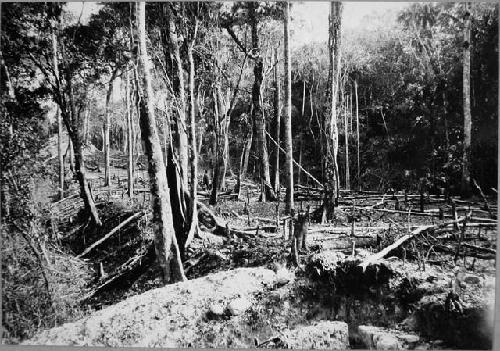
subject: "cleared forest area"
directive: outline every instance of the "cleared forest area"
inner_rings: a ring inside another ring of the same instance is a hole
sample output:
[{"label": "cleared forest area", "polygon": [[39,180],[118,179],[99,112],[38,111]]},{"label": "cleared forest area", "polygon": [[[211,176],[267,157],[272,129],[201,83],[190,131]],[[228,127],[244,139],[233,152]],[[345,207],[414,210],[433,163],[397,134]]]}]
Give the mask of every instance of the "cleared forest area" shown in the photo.
[{"label": "cleared forest area", "polygon": [[118,2],[75,6],[63,3],[1,3],[1,108],[2,341],[9,344],[99,346],[372,349],[492,349],[493,338],[498,199],[498,5],[486,3],[409,3],[366,14],[356,25],[349,17],[358,5],[338,2],[304,4],[293,2]]}]

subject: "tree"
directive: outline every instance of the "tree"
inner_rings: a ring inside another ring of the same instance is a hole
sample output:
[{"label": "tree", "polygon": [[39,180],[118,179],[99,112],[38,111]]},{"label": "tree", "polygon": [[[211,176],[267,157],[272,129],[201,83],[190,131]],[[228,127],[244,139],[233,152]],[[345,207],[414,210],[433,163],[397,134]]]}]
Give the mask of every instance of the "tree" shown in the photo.
[{"label": "tree", "polygon": [[291,212],[294,208],[294,197],[293,160],[292,140],[291,115],[291,75],[290,52],[289,42],[290,34],[289,23],[290,19],[289,10],[290,6],[289,2],[285,2],[285,9],[284,32],[284,51],[285,73],[286,74],[285,81],[285,145],[286,157],[285,161],[286,181],[286,211]]},{"label": "tree", "polygon": [[358,91],[358,84],[356,79],[355,78],[354,83],[355,98],[356,106],[356,138],[357,142],[356,146],[357,156],[357,178],[358,190],[361,190],[360,166],[360,143],[359,136],[360,138],[359,127],[359,112]]},{"label": "tree", "polygon": [[[255,2],[247,2],[235,3],[230,14],[224,12],[221,17],[221,24],[227,31],[242,52],[255,62],[253,71],[254,79],[252,87],[251,102],[251,114],[255,129],[253,139],[256,151],[256,157],[258,161],[258,168],[261,185],[261,201],[274,201],[276,196],[271,186],[270,178],[269,159],[266,142],[265,118],[262,107],[262,87],[264,76],[264,60],[261,50],[259,32],[259,23],[261,19],[267,17],[276,18],[281,11],[274,5]],[[251,40],[250,49],[247,48],[246,43],[241,41],[238,37],[234,29],[235,25],[242,24],[242,22],[246,23],[250,26]]]},{"label": "tree", "polygon": [[[172,59],[175,64],[175,69],[177,81],[175,92],[178,100],[176,124],[177,128],[176,132],[176,149],[179,159],[179,169],[182,188],[187,190],[188,186],[188,137],[187,133],[188,129],[186,120],[187,106],[185,94],[185,82],[183,64],[181,56],[181,50],[182,38],[179,37],[179,27],[176,23],[180,16],[174,16],[172,9],[175,3],[163,3],[162,6],[164,13],[166,24],[163,30],[167,32],[163,35],[167,38],[169,51],[164,51],[167,53],[165,59],[172,54]],[[180,3],[181,8],[185,5]]]},{"label": "tree", "polygon": [[191,193],[190,191],[191,199],[191,224],[185,245],[186,247],[197,232],[198,228],[197,196],[198,176],[198,156],[196,138],[196,124],[195,101],[195,64],[193,54],[194,47],[199,25],[197,17],[194,15],[194,28],[192,33],[190,36],[187,48],[187,53],[189,65],[189,80],[188,84],[189,88],[189,102],[190,130],[190,143],[191,151],[190,155],[191,167]]},{"label": "tree", "polygon": [[464,25],[463,58],[463,103],[464,125],[462,171],[461,190],[463,196],[469,196],[471,192],[470,168],[471,162],[470,156],[471,150],[471,138],[472,122],[471,113],[470,90],[470,68],[471,34],[471,22],[469,8],[469,4],[465,2]]},{"label": "tree", "polygon": [[126,70],[125,83],[126,87],[125,92],[126,107],[127,125],[127,186],[127,192],[129,197],[132,198],[134,194],[134,169],[133,154],[134,150],[133,143],[134,139],[133,132],[133,122],[131,110],[130,99],[130,67],[127,67]]},{"label": "tree", "polygon": [[[274,106],[275,128],[276,129],[275,140],[277,144],[275,148],[274,169],[274,175],[273,179],[274,191],[279,195],[280,190],[281,186],[280,181],[280,149],[281,115],[281,97],[280,80],[279,73],[278,69],[279,65],[275,63],[274,70]],[[277,62],[279,62],[278,49],[276,48],[274,52],[275,60]]]},{"label": "tree", "polygon": [[145,2],[138,2],[136,6],[136,28],[140,53],[137,58],[138,64],[142,69],[143,83],[142,95],[140,99],[140,121],[141,133],[145,148],[145,152],[148,159],[148,167],[150,190],[152,195],[155,250],[159,264],[163,272],[164,283],[186,280],[184,273],[180,256],[180,252],[174,230],[169,186],[157,129],[153,103],[153,94],[151,78],[151,66],[146,46]]},{"label": "tree", "polygon": [[[46,78],[51,80],[52,93],[55,101],[59,106],[62,119],[66,126],[74,151],[75,173],[80,185],[80,194],[84,202],[85,210],[95,224],[100,227],[101,222],[91,194],[85,172],[82,149],[84,137],[83,129],[83,124],[84,120],[82,115],[85,105],[85,100],[88,90],[84,86],[83,82],[79,80],[77,68],[81,68],[85,64],[76,65],[75,61],[81,58],[76,55],[71,58],[68,54],[69,48],[63,46],[63,50],[60,54],[62,58],[62,63],[59,62],[58,35],[51,35],[52,51],[52,66],[44,66],[44,62],[41,58],[37,59],[33,54],[29,55],[35,65],[43,72]],[[57,32],[57,23],[60,23],[62,10],[60,6],[56,4],[52,4],[49,8],[49,13],[48,17],[51,23],[51,28],[53,32]],[[75,94],[78,88],[82,96],[76,97]],[[60,66],[62,66],[63,77],[60,76]],[[74,34],[76,34],[77,28],[73,28]]]},{"label": "tree", "polygon": [[118,73],[118,67],[114,69],[110,79],[108,83],[108,87],[106,96],[105,109],[104,134],[104,141],[103,139],[104,147],[105,168],[104,183],[105,187],[110,185],[110,102],[112,97],[113,89],[113,85],[115,80]]},{"label": "tree", "polygon": [[340,2],[330,2],[329,48],[329,73],[330,113],[330,118],[325,120],[326,148],[327,155],[325,165],[325,171],[327,179],[327,183],[325,186],[325,196],[323,206],[322,223],[326,222],[333,213],[333,208],[338,199],[339,191],[339,175],[337,159],[338,149],[337,105],[337,98],[339,93],[340,63],[340,43],[341,27],[342,5]]}]

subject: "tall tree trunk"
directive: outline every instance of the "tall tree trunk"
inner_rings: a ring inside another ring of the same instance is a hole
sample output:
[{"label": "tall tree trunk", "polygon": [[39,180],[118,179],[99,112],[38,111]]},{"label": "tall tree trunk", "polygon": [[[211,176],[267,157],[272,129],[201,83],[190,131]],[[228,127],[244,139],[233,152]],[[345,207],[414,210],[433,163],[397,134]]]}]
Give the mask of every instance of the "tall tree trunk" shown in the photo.
[{"label": "tall tree trunk", "polygon": [[113,91],[113,83],[117,74],[118,68],[115,68],[113,72],[109,82],[106,96],[105,109],[104,134],[104,155],[105,163],[104,167],[105,169],[104,182],[104,186],[110,186],[110,103]]},{"label": "tall tree trunk", "polygon": [[285,81],[285,145],[286,159],[285,157],[286,200],[285,211],[289,213],[294,209],[294,196],[293,161],[292,139],[291,116],[291,72],[290,49],[289,43],[290,35],[290,6],[289,2],[285,2],[285,9],[284,34],[284,50],[285,72],[286,76]]},{"label": "tall tree trunk", "polygon": [[[263,59],[260,51],[258,31],[258,23],[256,11],[257,3],[251,2],[249,5],[249,17],[251,29],[252,45],[252,50],[254,57],[255,64],[254,67],[254,81],[252,89],[252,117],[255,124],[255,144],[257,151],[257,159],[260,164],[260,177],[261,181],[270,185],[269,159],[266,145],[265,120],[261,104],[261,88],[263,81]],[[269,193],[270,188],[263,186],[261,190],[261,201],[274,200],[274,193]]]},{"label": "tall tree trunk", "polygon": [[227,170],[229,163],[229,132],[230,120],[230,116],[226,114],[224,122],[224,133],[222,157],[222,169],[221,176],[220,189],[225,189],[226,187],[226,176]]},{"label": "tall tree trunk", "polygon": [[197,233],[198,229],[197,195],[198,179],[198,157],[196,135],[195,101],[195,64],[193,56],[193,49],[198,23],[196,20],[195,27],[195,34],[188,48],[189,74],[189,100],[190,104],[189,108],[190,122],[190,137],[191,155],[190,159],[191,163],[191,181],[190,194],[191,198],[190,219],[190,227],[184,248],[186,248]]},{"label": "tall tree trunk", "polygon": [[463,102],[464,122],[463,161],[461,188],[462,195],[466,197],[471,194],[471,183],[470,174],[471,160],[470,155],[472,122],[471,117],[470,94],[470,68],[471,24],[470,13],[469,9],[470,5],[465,2],[464,27],[463,60]]},{"label": "tall tree trunk", "polygon": [[342,4],[338,2],[330,2],[329,48],[329,56],[330,60],[329,75],[329,80],[330,84],[329,88],[330,96],[330,119],[326,118],[325,132],[329,135],[325,138],[326,144],[326,161],[325,170],[327,183],[325,187],[325,196],[323,206],[322,222],[324,223],[330,219],[333,214],[334,206],[338,199],[339,189],[339,175],[337,158],[338,150],[337,102],[339,88],[340,60],[340,37]]},{"label": "tall tree trunk", "polygon": [[58,130],[58,150],[59,172],[59,199],[63,199],[64,197],[64,178],[65,180],[64,171],[64,161],[62,144],[62,140],[63,128],[60,110],[58,106],[57,109],[57,113],[56,111],[57,116]]},{"label": "tall tree trunk", "polygon": [[241,179],[243,180],[247,177],[246,176],[248,170],[248,166],[251,149],[251,148],[253,141],[253,128],[250,128],[246,141],[246,145],[244,149],[244,155],[242,167],[240,174]]},{"label": "tall tree trunk", "polygon": [[129,70],[127,67],[126,76],[126,102],[127,124],[127,151],[128,155],[127,170],[127,185],[128,183],[127,192],[129,197],[132,198],[134,193],[134,173],[133,150],[133,143],[134,139],[133,134],[133,123],[130,102],[130,79]]},{"label": "tall tree trunk", "polygon": [[187,107],[185,95],[185,88],[184,71],[182,65],[180,50],[180,39],[178,35],[174,17],[170,8],[171,4],[166,2],[164,5],[165,13],[167,18],[171,50],[172,50],[175,63],[176,73],[178,79],[177,92],[179,104],[178,108],[179,114],[177,121],[177,151],[179,159],[179,165],[181,177],[181,181],[183,188],[187,190],[188,186],[188,135],[187,137],[188,130],[186,120],[186,115]]},{"label": "tall tree trunk", "polygon": [[279,143],[280,145],[281,119],[281,96],[280,81],[278,69],[279,65],[277,64],[279,61],[278,49],[276,48],[274,52],[275,57],[274,76],[274,106],[275,124],[276,130],[275,139],[277,144],[276,146],[274,163],[274,172],[273,183],[274,189],[277,194],[280,192],[280,168],[279,164],[280,156]]},{"label": "tall tree trunk", "polygon": [[348,111],[348,101],[347,97],[345,103],[344,119],[344,123],[345,145],[345,182],[346,190],[350,190],[350,185],[349,154],[349,138],[348,123],[348,119],[347,115]]},{"label": "tall tree trunk", "polygon": [[359,118],[359,114],[358,93],[358,85],[356,79],[354,82],[355,92],[356,114],[356,128],[357,150],[357,180],[358,190],[361,190],[360,166],[360,139]]},{"label": "tall tree trunk", "polygon": [[[306,82],[304,78],[303,83],[302,99],[301,118],[301,122],[302,124],[304,120],[306,93]],[[299,134],[299,158],[298,163],[301,167],[302,165],[303,148],[304,138],[304,134],[302,130]],[[297,184],[301,184],[302,172],[300,171],[302,171],[300,167],[298,167],[297,173]]]},{"label": "tall tree trunk", "polygon": [[69,164],[71,172],[75,173],[74,156],[74,152],[73,143],[71,137],[69,137],[68,147],[69,153]]},{"label": "tall tree trunk", "polygon": [[163,272],[163,279],[165,283],[186,280],[180,257],[180,252],[174,230],[169,188],[156,123],[152,99],[153,95],[151,80],[151,66],[146,48],[145,2],[137,2],[136,7],[137,31],[140,49],[139,64],[142,68],[143,78],[143,95],[140,101],[140,113],[139,117],[142,137],[148,162],[148,170],[150,181],[150,187],[153,203],[153,210],[154,238],[156,255]]},{"label": "tall tree trunk", "polygon": [[93,200],[89,185],[86,177],[84,165],[84,159],[83,157],[81,140],[83,140],[82,135],[80,135],[80,131],[75,131],[70,134],[72,141],[74,152],[75,159],[74,166],[76,177],[79,183],[81,196],[84,202],[84,207],[85,211],[89,214],[94,223],[98,226],[102,225],[98,215],[97,209]]},{"label": "tall tree trunk", "polygon": [[217,194],[219,189],[220,167],[220,154],[219,150],[220,138],[220,116],[219,101],[219,97],[215,89],[213,93],[214,107],[214,134],[213,149],[212,172],[212,184],[211,195],[209,203],[214,206],[217,202]]},{"label": "tall tree trunk", "polygon": [[90,105],[89,103],[86,107],[86,111],[84,117],[84,134],[83,143],[85,146],[89,145],[89,128],[90,110]]}]

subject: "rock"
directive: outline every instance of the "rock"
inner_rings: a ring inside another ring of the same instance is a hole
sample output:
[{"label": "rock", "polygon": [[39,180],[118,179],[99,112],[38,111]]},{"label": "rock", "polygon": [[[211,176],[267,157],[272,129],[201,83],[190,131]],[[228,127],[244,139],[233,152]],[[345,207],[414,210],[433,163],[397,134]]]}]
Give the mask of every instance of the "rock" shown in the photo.
[{"label": "rock", "polygon": [[374,348],[375,346],[373,339],[374,334],[375,334],[379,333],[382,329],[378,327],[360,325],[358,328],[358,333],[362,343],[368,349]]},{"label": "rock", "polygon": [[224,306],[222,304],[218,303],[214,303],[209,306],[209,313],[213,316],[219,317],[225,314]]},{"label": "rock", "polygon": [[276,279],[275,284],[278,288],[279,287],[283,286],[289,283],[292,279],[292,273],[285,268],[281,268],[276,271]]},{"label": "rock", "polygon": [[246,298],[242,298],[240,297],[230,302],[227,307],[227,310],[230,315],[235,316],[239,315],[243,313],[251,307],[251,302]]},{"label": "rock", "polygon": [[395,336],[387,333],[380,333],[382,334],[378,334],[374,335],[373,340],[377,350],[397,350],[399,349],[399,345],[398,340]]},{"label": "rock", "polygon": [[348,336],[348,326],[345,322],[337,321],[320,321],[314,325],[298,327],[292,330],[286,332],[283,338],[288,348],[295,349],[332,349],[341,350],[347,349],[349,345]]},{"label": "rock", "polygon": [[358,327],[358,334],[361,342],[366,349],[389,350],[400,350],[400,344],[413,348],[420,338],[416,335],[410,334],[401,334],[397,331],[386,330],[382,328],[373,326],[366,326],[362,325]]},{"label": "rock", "polygon": [[402,343],[404,348],[407,348],[414,349],[416,345],[420,340],[420,338],[418,335],[412,334],[399,334],[401,335],[397,335],[398,341],[399,339]]}]

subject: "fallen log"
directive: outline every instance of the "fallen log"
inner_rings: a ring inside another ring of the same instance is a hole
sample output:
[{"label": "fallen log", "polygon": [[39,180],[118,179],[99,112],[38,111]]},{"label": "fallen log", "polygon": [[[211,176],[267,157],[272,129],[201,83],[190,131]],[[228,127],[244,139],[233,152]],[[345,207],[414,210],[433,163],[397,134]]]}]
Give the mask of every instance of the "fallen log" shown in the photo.
[{"label": "fallen log", "polygon": [[[364,210],[372,210],[382,212],[398,214],[403,214],[407,215],[408,213],[407,211],[395,210],[386,209],[382,208],[372,208],[369,206],[365,207],[361,206],[355,206],[355,209]],[[498,222],[494,219],[479,217],[470,217],[469,220],[476,222],[481,222],[494,223]],[[439,213],[417,212],[411,212],[412,217],[413,216],[420,216],[435,217],[439,216]],[[445,218],[453,218],[453,216],[451,215],[444,215]]]},{"label": "fallen log", "polygon": [[151,245],[141,252],[128,260],[113,272],[108,275],[106,280],[105,280],[99,284],[93,289],[83,296],[79,301],[84,302],[92,297],[104,288],[134,269],[135,268],[143,263],[145,257],[155,254],[154,245]]},{"label": "fallen log", "polygon": [[[325,227],[318,227],[320,228],[314,227],[309,229],[308,233],[319,233],[323,232],[334,233],[344,233],[349,231],[350,232],[351,231],[351,227],[337,227],[327,226]],[[375,231],[386,230],[390,228],[387,226],[380,226],[378,227],[356,227],[356,232],[362,232]]]},{"label": "fallen log", "polygon": [[106,240],[116,233],[125,226],[131,222],[145,215],[145,211],[141,211],[131,216],[124,221],[122,222],[103,237],[94,243],[77,256],[77,258],[81,258],[87,254],[96,247],[103,243]]},{"label": "fallen log", "polygon": [[413,237],[426,231],[433,230],[441,228],[450,224],[460,223],[465,221],[468,217],[462,217],[454,221],[449,221],[436,225],[427,225],[418,227],[412,231],[408,234],[403,236],[397,240],[392,244],[375,254],[370,256],[358,265],[365,271],[367,266],[383,258],[392,251],[400,246],[407,241],[413,238]]},{"label": "fallen log", "polygon": [[245,232],[229,227],[228,222],[222,220],[217,217],[207,206],[202,203],[198,201],[198,217],[199,222],[212,232],[212,234],[228,237],[234,235],[238,237],[243,238],[255,237],[255,233],[249,233]]},{"label": "fallen log", "polygon": [[[475,252],[465,252],[465,256],[481,259],[492,260],[496,259],[496,252],[495,254],[485,253],[483,254]],[[444,252],[455,256],[456,250],[445,245],[441,245],[437,244],[433,246],[435,251]],[[429,244],[423,243],[424,246],[429,246]]]},{"label": "fallen log", "polygon": [[464,243],[463,242],[462,246],[467,248],[471,249],[485,253],[496,255],[496,250],[488,248],[486,248],[470,244]]}]

